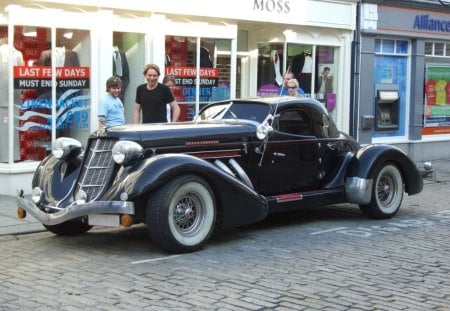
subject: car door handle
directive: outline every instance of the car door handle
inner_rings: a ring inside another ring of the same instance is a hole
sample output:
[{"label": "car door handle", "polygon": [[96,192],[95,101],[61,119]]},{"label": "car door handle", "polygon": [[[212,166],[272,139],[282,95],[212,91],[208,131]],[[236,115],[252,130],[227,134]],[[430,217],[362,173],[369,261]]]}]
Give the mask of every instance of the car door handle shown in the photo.
[{"label": "car door handle", "polygon": [[327,147],[332,150],[336,150],[338,148],[338,144],[336,143],[327,143]]},{"label": "car door handle", "polygon": [[286,155],[284,153],[274,152],[273,155],[279,157],[285,157]]}]

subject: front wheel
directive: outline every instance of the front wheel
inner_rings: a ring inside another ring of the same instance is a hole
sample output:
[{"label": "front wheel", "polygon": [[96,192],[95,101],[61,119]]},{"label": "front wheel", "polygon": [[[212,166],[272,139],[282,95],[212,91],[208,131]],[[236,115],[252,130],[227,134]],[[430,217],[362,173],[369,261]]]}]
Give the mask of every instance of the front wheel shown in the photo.
[{"label": "front wheel", "polygon": [[189,252],[194,251],[202,247],[212,233],[214,227],[216,215],[216,211],[213,193],[210,187],[202,178],[192,175],[185,175],[174,179],[154,193],[148,200],[146,214],[146,221],[149,233],[153,241],[166,250],[172,252]]},{"label": "front wheel", "polygon": [[370,218],[381,219],[385,219],[393,217],[399,209],[403,198],[403,182],[401,174],[396,166],[392,164],[384,164],[375,175],[374,182],[372,187],[371,200],[369,204],[365,205],[360,205],[360,208],[363,214]]}]

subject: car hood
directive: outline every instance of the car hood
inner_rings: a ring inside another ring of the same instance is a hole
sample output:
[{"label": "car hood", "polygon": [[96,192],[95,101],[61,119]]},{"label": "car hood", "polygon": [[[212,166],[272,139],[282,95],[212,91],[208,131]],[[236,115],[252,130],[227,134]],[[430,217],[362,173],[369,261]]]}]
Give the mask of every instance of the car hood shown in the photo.
[{"label": "car hood", "polygon": [[134,141],[140,144],[145,148],[181,145],[192,146],[206,145],[247,140],[256,132],[256,125],[236,121],[231,122],[186,122],[153,124],[144,124],[117,126],[95,132],[92,136],[116,138],[120,140],[129,140]]}]

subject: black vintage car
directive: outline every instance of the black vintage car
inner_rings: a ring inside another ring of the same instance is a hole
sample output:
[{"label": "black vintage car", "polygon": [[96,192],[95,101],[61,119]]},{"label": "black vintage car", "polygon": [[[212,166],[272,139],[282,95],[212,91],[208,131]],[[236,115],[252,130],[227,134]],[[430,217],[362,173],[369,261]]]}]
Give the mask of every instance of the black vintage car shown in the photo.
[{"label": "black vintage car", "polygon": [[324,107],[318,102],[309,98],[273,97],[275,98],[238,99],[214,103],[204,107],[193,122],[117,126],[96,131],[89,138],[85,149],[76,139],[60,137],[56,140],[51,154],[42,161],[36,171],[32,183],[33,190],[30,201],[20,189],[17,198],[19,217],[25,217],[27,212],[40,221],[46,229],[58,235],[71,235],[85,233],[94,226],[127,226],[144,222],[153,241],[165,250],[172,252],[187,252],[197,250],[207,241],[214,229],[226,229],[261,221],[271,213],[296,210],[301,208],[348,202],[358,204],[363,214],[372,218],[384,219],[394,216],[401,205],[404,191],[410,195],[419,193],[423,187],[423,179],[415,164],[401,150],[389,145],[374,145],[360,146],[354,139],[340,132]]}]

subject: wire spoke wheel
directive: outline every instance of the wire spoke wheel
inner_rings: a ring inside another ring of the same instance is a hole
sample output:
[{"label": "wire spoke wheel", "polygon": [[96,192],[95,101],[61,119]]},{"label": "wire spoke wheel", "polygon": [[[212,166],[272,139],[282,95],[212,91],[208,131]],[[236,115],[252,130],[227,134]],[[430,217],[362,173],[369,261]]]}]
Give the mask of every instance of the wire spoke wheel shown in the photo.
[{"label": "wire spoke wheel", "polygon": [[153,194],[149,199],[147,205],[147,224],[150,235],[155,243],[161,247],[171,252],[189,252],[199,249],[208,239],[212,233],[215,223],[216,213],[215,202],[212,189],[202,178],[194,175],[185,175],[176,178],[168,183]]},{"label": "wire spoke wheel", "polygon": [[194,234],[199,228],[204,220],[205,216],[205,209],[201,200],[193,193],[188,193],[180,199],[176,206],[173,218],[174,224],[180,234],[184,236],[188,236]]},{"label": "wire spoke wheel", "polygon": [[395,215],[400,207],[403,197],[403,182],[401,174],[398,168],[392,164],[385,164],[377,171],[379,172],[375,175],[371,200],[369,204],[360,206],[362,213],[371,218],[382,219],[390,218]]}]

